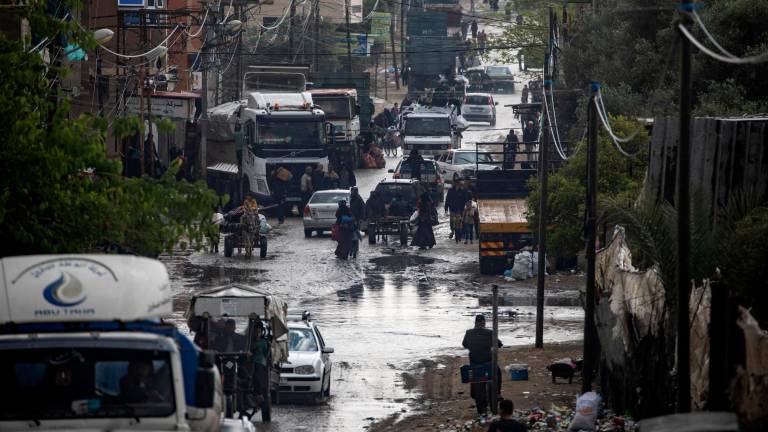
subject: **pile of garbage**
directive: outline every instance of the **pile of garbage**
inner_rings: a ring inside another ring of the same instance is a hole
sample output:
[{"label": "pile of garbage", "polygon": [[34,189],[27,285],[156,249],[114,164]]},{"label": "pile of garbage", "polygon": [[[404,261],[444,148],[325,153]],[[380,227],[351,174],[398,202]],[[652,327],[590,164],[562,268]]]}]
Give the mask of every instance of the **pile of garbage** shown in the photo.
[{"label": "pile of garbage", "polygon": [[560,407],[553,404],[549,410],[545,410],[538,408],[523,411],[515,410],[515,419],[527,425],[529,431],[563,432],[572,431],[617,432],[633,432],[637,430],[637,424],[628,414],[618,415],[609,409],[599,410],[600,396],[593,392],[589,392],[584,394],[577,399],[576,410],[565,407]]}]

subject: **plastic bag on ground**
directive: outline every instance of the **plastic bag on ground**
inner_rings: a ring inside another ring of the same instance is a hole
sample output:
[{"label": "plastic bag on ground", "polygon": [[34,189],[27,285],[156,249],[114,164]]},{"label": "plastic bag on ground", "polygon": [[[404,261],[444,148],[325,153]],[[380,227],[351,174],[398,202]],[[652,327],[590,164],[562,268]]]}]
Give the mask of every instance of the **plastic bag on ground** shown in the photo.
[{"label": "plastic bag on ground", "polygon": [[602,399],[600,395],[594,392],[586,392],[577,398],[576,405],[576,413],[569,427],[568,431],[580,431],[578,430],[592,431],[596,431],[596,424],[600,403]]},{"label": "plastic bag on ground", "polygon": [[263,214],[259,214],[260,224],[260,229],[259,229],[262,234],[265,234],[271,230],[272,228],[268,223],[266,218]]},{"label": "plastic bag on ground", "polygon": [[532,277],[532,262],[531,253],[527,251],[523,251],[516,254],[514,259],[514,263],[511,277],[519,280],[523,280]]}]

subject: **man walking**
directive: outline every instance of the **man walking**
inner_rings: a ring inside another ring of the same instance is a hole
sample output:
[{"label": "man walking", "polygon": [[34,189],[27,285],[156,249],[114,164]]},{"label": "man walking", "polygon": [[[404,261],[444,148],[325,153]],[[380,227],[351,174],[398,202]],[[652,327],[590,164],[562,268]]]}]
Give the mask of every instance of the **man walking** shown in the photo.
[{"label": "man walking", "polygon": [[312,178],[313,171],[311,166],[305,167],[305,171],[300,180],[300,188],[302,196],[302,205],[300,210],[300,214],[301,213],[311,197],[314,190]]},{"label": "man walking", "polygon": [[[462,342],[462,346],[469,350],[469,357],[470,365],[477,366],[491,363],[492,359],[493,334],[491,330],[486,328],[485,316],[481,314],[475,317],[475,324],[474,328],[467,330]],[[475,400],[477,412],[480,417],[483,422],[488,408],[489,400],[488,402],[489,393],[486,382],[471,383],[471,397]],[[500,368],[497,367],[496,375],[497,389],[497,394],[500,394],[501,388],[501,381]],[[498,347],[502,346],[501,342],[497,340]]]},{"label": "man walking", "polygon": [[462,218],[465,205],[469,198],[467,191],[465,190],[462,182],[456,179],[447,193],[444,204],[444,208],[445,212],[450,214],[450,232],[449,239],[455,237],[456,243],[460,243],[461,237]]}]

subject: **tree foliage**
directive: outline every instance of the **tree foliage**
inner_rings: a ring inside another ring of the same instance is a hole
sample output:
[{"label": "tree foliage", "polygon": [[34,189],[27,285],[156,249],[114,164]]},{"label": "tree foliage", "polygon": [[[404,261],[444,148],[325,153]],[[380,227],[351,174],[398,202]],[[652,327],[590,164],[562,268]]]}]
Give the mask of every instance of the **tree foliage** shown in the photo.
[{"label": "tree foliage", "polygon": [[[573,156],[556,172],[550,175],[547,201],[549,218],[548,241],[548,252],[557,257],[571,257],[584,249],[583,231],[585,211],[587,159],[586,142],[581,142],[579,151]],[[600,133],[598,147],[598,199],[610,197],[624,201],[634,199],[640,192],[647,162],[647,153],[642,149],[635,159],[621,155],[607,135]],[[532,232],[536,232],[538,225],[539,180],[533,176],[529,183],[531,190],[528,200],[528,216],[529,226]],[[613,127],[617,134],[624,136],[633,132],[640,124],[621,117],[612,118]],[[645,129],[641,129],[637,136],[624,147],[629,151],[647,148],[649,136]],[[603,211],[599,208],[598,215]]]},{"label": "tree foliage", "polygon": [[[174,179],[179,166],[174,166],[160,179],[140,178],[126,179],[121,176],[121,163],[107,156],[104,142],[107,124],[103,119],[87,115],[69,119],[69,103],[52,80],[68,71],[44,63],[39,53],[29,52],[21,41],[10,41],[0,34],[0,74],[4,77],[0,84],[0,167],[0,181],[0,257],[15,254],[80,252],[110,248],[146,255],[155,255],[172,249],[183,236],[197,246],[203,238],[198,222],[208,216],[217,198],[203,183],[192,184]],[[31,1],[24,12],[36,34],[53,38],[61,35],[83,47],[93,46],[93,41],[75,27],[45,14],[45,1]],[[122,133],[129,133],[137,127],[136,121],[125,121]]]}]

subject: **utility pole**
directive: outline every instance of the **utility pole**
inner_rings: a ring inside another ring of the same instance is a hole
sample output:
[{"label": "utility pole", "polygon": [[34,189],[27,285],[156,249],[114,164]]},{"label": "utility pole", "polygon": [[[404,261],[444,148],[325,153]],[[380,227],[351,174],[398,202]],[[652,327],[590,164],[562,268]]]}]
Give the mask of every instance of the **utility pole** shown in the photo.
[{"label": "utility pole", "polygon": [[[143,129],[145,120],[144,107],[144,91],[145,69],[143,63],[140,67],[140,72],[139,81],[137,85],[139,91],[138,93],[139,99],[140,124]],[[143,176],[145,163],[145,139],[144,130],[139,130],[139,156],[140,154],[139,163],[139,177]]]},{"label": "utility pole", "polygon": [[390,9],[391,10],[390,19],[390,36],[392,51],[392,61],[394,68],[394,77],[396,85],[396,89],[400,90],[400,84],[397,58],[394,32],[395,34],[395,10],[393,5]]},{"label": "utility pole", "polygon": [[594,319],[594,313],[596,289],[596,253],[597,231],[597,174],[598,124],[596,100],[596,94],[599,89],[599,84],[592,82],[591,87],[591,93],[588,108],[588,124],[587,187],[586,256],[587,264],[584,329],[583,359],[584,359],[582,383],[582,393],[592,390],[593,373],[596,363],[595,355],[596,329]]},{"label": "utility pole", "polygon": [[498,402],[498,383],[500,378],[498,375],[498,306],[498,285],[494,284],[492,287],[492,339],[491,382],[490,409],[492,414],[497,414]]},{"label": "utility pole", "polygon": [[[199,120],[200,136],[200,149],[199,154],[200,172],[203,179],[205,179],[207,174],[207,148],[208,122],[208,99],[209,95],[208,86],[208,63],[207,53],[208,33],[210,26],[206,26],[203,30],[201,51],[200,52],[200,68],[202,72],[201,76],[202,80],[201,85],[202,90],[201,109],[201,115]],[[208,7],[207,2],[203,2],[201,6],[204,8]]]},{"label": "utility pole", "polygon": [[[545,289],[546,249],[546,232],[548,220],[547,196],[548,180],[548,166],[549,124],[545,121],[540,135],[540,139],[538,157],[538,173],[540,181],[539,195],[538,228],[537,232],[538,242],[537,304],[535,339],[535,348],[543,348],[544,293]],[[548,84],[545,84],[545,91],[548,91]]]},{"label": "utility pole", "polygon": [[[242,58],[243,31],[238,31],[238,39],[236,43],[237,48],[235,54],[237,56],[236,73],[236,79],[237,87],[234,92],[235,96],[235,100],[240,100],[241,98],[243,83]],[[239,20],[245,21],[245,17],[243,13],[243,8],[242,4],[238,2],[236,6],[236,15]],[[244,22],[242,26],[246,26]]]},{"label": "utility pole", "polygon": [[[401,0],[400,3],[400,62],[402,70],[405,71],[405,45],[404,41],[406,28],[405,27],[404,18],[406,10],[405,7],[405,0]],[[404,82],[403,85],[407,85]]]},{"label": "utility pole", "polygon": [[[678,234],[677,321],[677,363],[678,385],[677,412],[689,412],[691,408],[690,381],[690,337],[689,314],[690,262],[690,233],[689,229],[690,217],[690,152],[691,96],[691,46],[687,38],[680,34],[681,46],[681,58],[680,121],[680,132],[678,158],[677,199],[678,220],[677,227]],[[693,6],[691,0],[684,0],[682,5],[681,24],[690,28],[691,20],[687,14]]]},{"label": "utility pole", "polygon": [[319,5],[320,0],[315,0],[314,5],[314,39],[313,44],[314,62],[314,70],[319,72],[319,43],[320,33],[319,29],[320,17],[320,9]]},{"label": "utility pole", "polygon": [[350,23],[350,0],[345,0],[345,13],[346,31],[347,53],[347,72],[352,72],[352,65],[351,46]]},{"label": "utility pole", "polygon": [[295,14],[296,10],[295,1],[291,1],[290,5],[289,28],[289,54],[288,59],[289,63],[293,63],[293,60],[295,55],[294,48],[295,18]]}]

